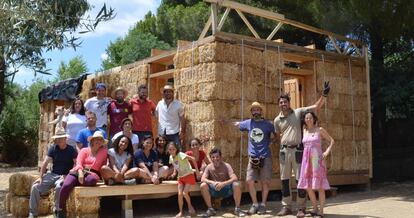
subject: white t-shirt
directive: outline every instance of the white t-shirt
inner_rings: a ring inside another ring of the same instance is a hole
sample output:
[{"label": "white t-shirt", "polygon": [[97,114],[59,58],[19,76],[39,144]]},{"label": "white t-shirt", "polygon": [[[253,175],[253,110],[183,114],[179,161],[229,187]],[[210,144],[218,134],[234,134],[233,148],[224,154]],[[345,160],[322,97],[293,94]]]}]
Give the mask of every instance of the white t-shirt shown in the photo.
[{"label": "white t-shirt", "polygon": [[110,103],[111,102],[108,97],[107,99],[106,97],[100,100],[97,99],[97,97],[93,97],[91,98],[86,100],[85,104],[84,105],[86,109],[87,110],[95,113],[97,117],[96,126],[97,127],[101,127],[105,125],[107,125],[107,107]]},{"label": "white t-shirt", "polygon": [[77,113],[72,113],[67,116],[64,116],[61,121],[66,123],[66,132],[69,136],[68,139],[76,140],[76,137],[79,131],[84,128],[86,127],[86,117],[85,115],[81,115]]},{"label": "white t-shirt", "polygon": [[[132,134],[132,138],[130,138],[132,143],[132,145],[137,145],[139,143],[139,139],[138,135],[134,134]],[[113,136],[112,141],[113,142],[120,136],[123,134],[123,131],[121,131],[117,133]]]},{"label": "white t-shirt", "polygon": [[168,107],[163,98],[162,100],[158,102],[155,112],[155,114],[158,118],[158,133],[160,134],[164,134],[164,130],[167,135],[170,135],[178,133],[179,133],[180,129],[180,117],[184,116],[184,109],[183,105],[180,101],[176,100],[173,100]]},{"label": "white t-shirt", "polygon": [[114,148],[110,148],[108,151],[108,155],[113,157],[115,160],[115,164],[118,169],[121,170],[124,164],[128,158],[131,158],[131,154],[129,154],[126,152],[124,151],[121,156],[117,153],[116,153]]}]

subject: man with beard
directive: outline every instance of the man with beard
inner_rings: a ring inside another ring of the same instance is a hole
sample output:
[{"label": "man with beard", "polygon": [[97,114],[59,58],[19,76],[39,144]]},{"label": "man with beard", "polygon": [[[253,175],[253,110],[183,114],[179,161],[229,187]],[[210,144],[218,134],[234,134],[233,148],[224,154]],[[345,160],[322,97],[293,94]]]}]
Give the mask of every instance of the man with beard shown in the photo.
[{"label": "man with beard", "polygon": [[[281,112],[279,114],[274,120],[274,126],[276,131],[280,137],[280,151],[279,155],[280,169],[280,174],[282,186],[282,210],[276,215],[281,216],[292,214],[292,201],[290,193],[291,193],[289,182],[293,171],[298,183],[303,153],[302,136],[302,125],[301,120],[303,113],[309,110],[317,110],[321,108],[330,90],[329,82],[324,82],[323,93],[319,100],[313,105],[306,107],[298,108],[293,110],[290,106],[290,97],[286,94],[281,95],[278,100]],[[298,189],[298,197],[296,201],[298,206],[297,217],[305,217],[306,201],[306,190]]]},{"label": "man with beard", "polygon": [[128,118],[129,114],[131,114],[132,110],[130,105],[129,103],[125,101],[125,98],[128,94],[127,90],[123,88],[119,87],[113,91],[112,96],[114,100],[108,105],[107,109],[107,113],[109,117],[110,122],[109,135],[110,139],[117,133],[121,131],[122,131],[121,126],[122,120],[126,118]]},{"label": "man with beard", "polygon": [[101,131],[106,139],[106,132],[101,128],[96,127],[96,121],[97,119],[96,114],[90,111],[86,111],[85,116],[86,114],[87,126],[87,127],[79,131],[76,137],[77,149],[79,151],[83,148],[88,147],[89,144],[88,137],[93,135],[95,131]]},{"label": "man with beard", "polygon": [[[266,214],[266,205],[272,171],[272,163],[271,152],[269,145],[271,142],[271,134],[275,134],[274,126],[268,121],[263,118],[264,107],[258,102],[253,102],[249,109],[253,118],[240,122],[235,122],[234,125],[239,127],[240,131],[248,131],[248,151],[249,161],[246,174],[246,180],[249,189],[249,193],[253,203],[248,212],[251,215],[258,213],[259,214]],[[258,181],[262,187],[262,203],[259,204],[256,196],[255,181]]]},{"label": "man with beard", "polygon": [[154,102],[147,98],[148,96],[148,90],[146,85],[140,85],[138,88],[138,94],[137,98],[130,99],[130,103],[132,108],[133,128],[132,126],[133,133],[138,135],[139,141],[142,142],[144,138],[149,136],[153,137],[152,130],[152,122],[151,118],[156,108]]},{"label": "man with beard", "polygon": [[174,88],[170,85],[165,85],[163,88],[163,99],[158,102],[155,112],[155,114],[158,118],[158,134],[166,136],[167,140],[175,142],[178,146],[180,151],[183,151],[180,141],[180,139],[183,139],[185,133],[184,112],[184,107],[182,103],[174,98]]},{"label": "man with beard", "polygon": [[96,94],[97,95],[93,97],[86,100],[84,105],[87,111],[90,111],[96,114],[96,127],[98,127],[106,130],[107,124],[107,107],[110,103],[111,102],[110,98],[106,98],[106,85],[103,83],[97,83],[95,88]]}]

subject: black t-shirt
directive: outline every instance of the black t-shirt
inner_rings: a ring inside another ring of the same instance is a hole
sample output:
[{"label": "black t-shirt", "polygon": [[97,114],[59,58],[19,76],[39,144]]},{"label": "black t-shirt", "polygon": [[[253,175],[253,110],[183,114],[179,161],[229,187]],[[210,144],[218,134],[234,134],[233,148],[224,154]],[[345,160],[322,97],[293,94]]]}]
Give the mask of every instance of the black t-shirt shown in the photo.
[{"label": "black t-shirt", "polygon": [[66,145],[66,148],[62,150],[63,149],[60,149],[58,145],[52,145],[49,149],[47,155],[53,159],[53,163],[52,172],[53,173],[60,175],[65,175],[69,173],[69,170],[73,168],[74,164],[73,158],[75,160],[77,156],[77,152],[75,148],[69,145]]},{"label": "black t-shirt", "polygon": [[158,156],[159,160],[161,160],[162,165],[164,166],[168,166],[170,165],[169,162],[169,154],[168,154],[165,152],[161,153],[157,150],[155,150]]},{"label": "black t-shirt", "polygon": [[138,149],[134,155],[134,162],[135,166],[139,166],[139,164],[143,162],[150,172],[154,171],[153,170],[153,164],[154,162],[158,162],[158,157],[157,153],[153,150],[151,149],[148,157],[145,155],[143,150],[142,149]]}]

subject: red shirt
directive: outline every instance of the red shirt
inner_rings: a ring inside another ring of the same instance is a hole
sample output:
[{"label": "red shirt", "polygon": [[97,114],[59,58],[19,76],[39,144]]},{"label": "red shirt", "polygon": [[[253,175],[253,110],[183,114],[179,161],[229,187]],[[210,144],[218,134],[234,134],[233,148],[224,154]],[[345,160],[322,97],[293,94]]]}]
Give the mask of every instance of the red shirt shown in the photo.
[{"label": "red shirt", "polygon": [[[206,155],[204,151],[203,150],[199,150],[199,158],[197,162],[198,169],[200,169],[204,160],[206,157]],[[184,153],[188,155],[189,156],[190,156],[194,157],[193,152],[190,150],[189,150]],[[194,166],[192,161],[190,161],[190,163],[193,169],[195,169],[195,166]]]},{"label": "red shirt", "polygon": [[122,104],[118,104],[116,101],[112,101],[108,106],[107,111],[108,116],[109,114],[110,120],[110,128],[109,133],[110,131],[110,136],[112,136],[121,131],[121,127],[120,126],[123,119],[128,118],[128,116],[132,111],[131,107],[128,102],[123,102]]},{"label": "red shirt", "polygon": [[151,100],[147,99],[147,100],[142,102],[138,99],[131,99],[130,102],[132,108],[133,126],[133,131],[152,131],[152,121],[151,119],[152,115],[156,108],[156,106]]}]

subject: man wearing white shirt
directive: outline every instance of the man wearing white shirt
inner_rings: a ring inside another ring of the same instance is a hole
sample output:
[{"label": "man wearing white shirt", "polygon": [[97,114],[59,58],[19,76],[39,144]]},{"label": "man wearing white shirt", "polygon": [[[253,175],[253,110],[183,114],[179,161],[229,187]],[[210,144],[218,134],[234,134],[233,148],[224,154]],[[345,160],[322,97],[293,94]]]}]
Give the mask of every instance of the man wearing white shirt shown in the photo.
[{"label": "man wearing white shirt", "polygon": [[90,98],[86,100],[85,105],[86,110],[90,111],[95,113],[97,118],[96,125],[96,127],[105,129],[106,132],[107,122],[107,107],[111,102],[111,100],[107,97],[106,96],[106,85],[103,83],[97,83],[96,86],[96,90],[97,96]]},{"label": "man wearing white shirt", "polygon": [[163,99],[158,102],[155,112],[155,114],[158,118],[158,134],[162,134],[165,135],[168,141],[174,141],[179,147],[182,151],[182,147],[179,139],[183,139],[185,133],[184,114],[184,108],[183,104],[179,101],[174,99],[174,88],[170,85],[165,85],[163,89]]}]

